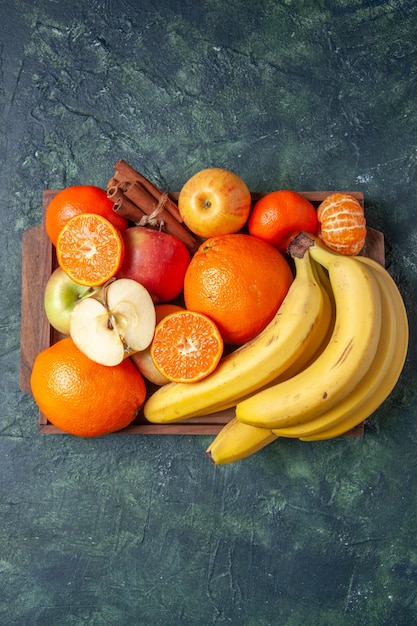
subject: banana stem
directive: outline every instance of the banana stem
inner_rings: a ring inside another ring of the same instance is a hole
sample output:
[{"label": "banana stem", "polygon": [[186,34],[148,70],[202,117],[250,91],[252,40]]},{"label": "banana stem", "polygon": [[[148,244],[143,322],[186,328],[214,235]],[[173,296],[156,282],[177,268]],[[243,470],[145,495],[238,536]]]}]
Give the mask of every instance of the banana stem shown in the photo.
[{"label": "banana stem", "polygon": [[292,258],[303,258],[307,250],[315,244],[315,238],[308,233],[302,231],[292,240],[288,247],[288,252]]}]

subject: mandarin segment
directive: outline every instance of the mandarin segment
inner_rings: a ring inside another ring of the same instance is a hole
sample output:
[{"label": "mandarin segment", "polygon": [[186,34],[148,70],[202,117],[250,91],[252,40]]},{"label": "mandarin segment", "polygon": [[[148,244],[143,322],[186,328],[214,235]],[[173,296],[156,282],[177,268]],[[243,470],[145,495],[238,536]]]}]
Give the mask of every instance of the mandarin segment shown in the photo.
[{"label": "mandarin segment", "polygon": [[348,194],[340,193],[335,193],[328,196],[319,206],[317,210],[317,214],[320,225],[319,236],[326,245],[331,249],[341,254],[351,256],[358,255],[364,246],[367,232],[366,221],[363,208],[357,199]]},{"label": "mandarin segment", "polygon": [[58,236],[56,250],[58,263],[71,279],[77,283],[89,286],[97,286],[102,285],[115,276],[120,267],[123,260],[124,244],[120,233],[107,219],[95,214],[79,214],[69,219]]},{"label": "mandarin segment", "polygon": [[195,382],[208,376],[216,367],[220,360],[223,353],[223,341],[221,335],[214,322],[204,315],[192,311],[182,310],[170,314],[161,321],[156,328],[154,336],[150,349],[151,358],[156,368],[169,380],[173,382]]}]

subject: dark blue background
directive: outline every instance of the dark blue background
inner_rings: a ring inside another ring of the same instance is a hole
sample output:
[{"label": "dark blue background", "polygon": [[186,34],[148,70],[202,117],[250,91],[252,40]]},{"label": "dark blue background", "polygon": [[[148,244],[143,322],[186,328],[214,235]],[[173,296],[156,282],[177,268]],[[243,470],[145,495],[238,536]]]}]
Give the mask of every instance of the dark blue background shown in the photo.
[{"label": "dark blue background", "polygon": [[[187,625],[308,626],[405,626],[417,621],[416,365],[417,13],[415,2],[349,0],[325,1],[151,0],[78,0],[71,2],[0,0],[0,186],[1,192],[0,289],[2,296],[0,376],[0,623],[7,625]],[[193,173],[207,166],[227,167],[239,174],[252,190],[363,190],[368,225],[385,233],[387,267],[399,285],[408,309],[411,333],[409,357],[396,389],[367,425],[364,438],[315,443],[280,440],[244,462],[216,468],[204,456],[210,437],[116,435],[94,440],[37,434],[37,410],[32,398],[19,390],[21,270],[21,237],[24,230],[42,222],[42,191],[81,183],[105,186],[118,159],[122,157],[164,189],[178,190]]]}]

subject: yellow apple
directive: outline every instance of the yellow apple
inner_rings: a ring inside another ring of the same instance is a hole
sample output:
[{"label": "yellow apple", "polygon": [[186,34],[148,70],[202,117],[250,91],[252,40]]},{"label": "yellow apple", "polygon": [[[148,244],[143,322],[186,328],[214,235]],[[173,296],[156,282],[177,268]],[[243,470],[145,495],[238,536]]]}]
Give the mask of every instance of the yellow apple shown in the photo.
[{"label": "yellow apple", "polygon": [[220,168],[207,168],[196,173],[185,183],[180,192],[178,200],[178,208],[185,225],[196,235],[205,238],[238,232],[247,222],[251,207],[251,194],[245,182],[236,174],[226,169]]}]

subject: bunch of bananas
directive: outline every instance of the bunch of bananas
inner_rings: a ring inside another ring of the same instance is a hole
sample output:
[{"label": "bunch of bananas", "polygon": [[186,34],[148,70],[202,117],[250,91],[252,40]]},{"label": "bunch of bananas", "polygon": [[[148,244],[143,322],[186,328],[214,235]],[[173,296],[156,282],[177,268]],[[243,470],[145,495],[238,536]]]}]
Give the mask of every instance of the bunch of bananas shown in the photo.
[{"label": "bunch of bananas", "polygon": [[344,434],[369,417],[391,393],[402,371],[408,347],[408,321],[402,297],[395,283],[385,268],[373,260],[363,256],[349,257],[331,251],[316,237],[301,233],[290,246],[289,252],[295,263],[295,278],[281,307],[269,325],[254,339],[225,357],[212,375],[192,385],[174,383],[161,387],[147,401],[144,408],[145,418],[154,423],[171,423],[235,407],[235,417],[223,427],[207,450],[207,455],[216,464],[227,463],[245,458],[280,437],[291,437],[309,441],[332,438]]}]

